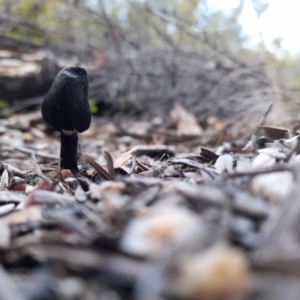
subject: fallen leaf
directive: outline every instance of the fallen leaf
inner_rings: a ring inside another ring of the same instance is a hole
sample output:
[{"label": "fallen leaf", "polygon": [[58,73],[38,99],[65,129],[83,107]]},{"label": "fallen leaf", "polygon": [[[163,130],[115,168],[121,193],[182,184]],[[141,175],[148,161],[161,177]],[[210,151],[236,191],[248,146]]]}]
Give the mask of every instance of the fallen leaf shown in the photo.
[{"label": "fallen leaf", "polygon": [[203,130],[198,123],[196,117],[184,109],[179,103],[174,103],[174,108],[171,112],[171,117],[175,124],[176,124],[177,130],[177,134],[180,135],[201,135],[203,132]]},{"label": "fallen leaf", "polygon": [[16,176],[12,178],[7,188],[10,191],[25,191],[26,189],[26,184],[25,180],[19,177]]},{"label": "fallen leaf", "polygon": [[280,127],[277,127],[264,125],[262,126],[257,126],[257,128],[262,129],[264,130],[265,134],[269,137],[273,139],[280,139],[285,138],[285,136],[288,131],[288,129]]},{"label": "fallen leaf", "polygon": [[215,160],[219,158],[219,155],[216,154],[212,151],[206,148],[202,147],[201,146],[200,151],[201,149],[200,154],[203,156],[211,160]]},{"label": "fallen leaf", "polygon": [[81,154],[95,169],[98,173],[98,174],[102,180],[108,180],[113,181],[114,179],[108,172],[93,159],[88,155],[85,153],[84,153],[80,148]]},{"label": "fallen leaf", "polygon": [[128,151],[124,153],[123,153],[116,158],[114,162],[114,167],[115,169],[120,167],[126,163],[126,161],[135,155],[136,155],[137,152],[139,148],[139,146],[135,146],[135,147]]},{"label": "fallen leaf", "polygon": [[68,178],[74,178],[74,174],[70,171],[72,170],[64,169],[60,171],[62,172],[61,173],[64,180],[66,180]]},{"label": "fallen leaf", "polygon": [[113,178],[115,178],[114,166],[114,162],[112,157],[110,153],[106,151],[104,151],[104,156],[106,161],[108,172],[111,176]]},{"label": "fallen leaf", "polygon": [[233,168],[233,159],[231,155],[226,154],[221,156],[216,160],[215,167],[218,173],[220,174],[226,171],[230,173],[232,172]]}]

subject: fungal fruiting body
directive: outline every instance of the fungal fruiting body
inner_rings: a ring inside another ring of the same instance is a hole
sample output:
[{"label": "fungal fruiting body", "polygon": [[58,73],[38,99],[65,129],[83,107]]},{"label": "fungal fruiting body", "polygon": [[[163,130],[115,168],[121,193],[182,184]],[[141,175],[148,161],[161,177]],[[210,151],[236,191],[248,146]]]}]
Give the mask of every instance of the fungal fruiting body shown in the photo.
[{"label": "fungal fruiting body", "polygon": [[49,91],[44,100],[42,106],[42,115],[45,121],[57,131],[61,132],[61,161],[60,165],[62,169],[77,170],[77,160],[78,134],[85,131],[89,128],[91,120],[91,116],[88,99],[88,79],[86,70],[79,67],[66,67],[59,72],[56,76]]}]

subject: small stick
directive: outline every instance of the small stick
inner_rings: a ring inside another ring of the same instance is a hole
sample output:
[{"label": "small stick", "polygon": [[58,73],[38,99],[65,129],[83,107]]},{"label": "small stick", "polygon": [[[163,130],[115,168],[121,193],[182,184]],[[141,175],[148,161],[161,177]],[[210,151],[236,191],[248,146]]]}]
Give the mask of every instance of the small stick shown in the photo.
[{"label": "small stick", "polygon": [[262,119],[257,129],[255,135],[257,135],[260,128],[259,127],[260,125],[261,127],[264,123],[266,118],[271,111],[273,106],[273,104],[270,104],[268,108],[262,117]]}]

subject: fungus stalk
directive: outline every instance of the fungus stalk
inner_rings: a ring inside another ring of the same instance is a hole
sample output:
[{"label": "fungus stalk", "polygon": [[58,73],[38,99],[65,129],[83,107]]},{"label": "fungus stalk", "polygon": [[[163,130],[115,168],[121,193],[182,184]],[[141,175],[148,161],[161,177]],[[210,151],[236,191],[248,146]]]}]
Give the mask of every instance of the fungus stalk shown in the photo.
[{"label": "fungus stalk", "polygon": [[60,156],[61,160],[60,164],[62,169],[68,169],[73,170],[77,169],[77,159],[78,139],[78,135],[76,131],[71,132],[69,131],[64,131],[64,129],[61,133],[61,149]]}]

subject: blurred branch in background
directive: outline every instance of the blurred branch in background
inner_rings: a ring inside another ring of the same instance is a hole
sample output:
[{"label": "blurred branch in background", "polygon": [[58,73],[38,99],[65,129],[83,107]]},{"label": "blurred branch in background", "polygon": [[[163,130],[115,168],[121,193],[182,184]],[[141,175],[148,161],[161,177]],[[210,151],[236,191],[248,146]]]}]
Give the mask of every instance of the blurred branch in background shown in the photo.
[{"label": "blurred branch in background", "polygon": [[[57,70],[65,65],[80,64],[89,69],[90,79],[90,97],[99,107],[99,111],[102,115],[117,116],[142,116],[148,119],[157,116],[163,119],[172,108],[174,102],[179,102],[195,113],[198,120],[204,124],[211,115],[226,119],[231,125],[236,123],[253,126],[259,123],[259,117],[267,110],[271,103],[274,103],[273,115],[278,124],[295,119],[296,104],[294,100],[296,96],[285,89],[283,84],[288,76],[276,75],[280,61],[264,49],[247,49],[244,45],[248,41],[239,23],[239,18],[243,11],[246,0],[241,0],[230,14],[211,9],[205,0],[184,1],[180,0],[80,0],[58,1],[0,0],[0,10],[1,34],[8,41],[16,43],[16,47],[4,43],[0,44],[0,98],[9,101],[41,95],[46,92]],[[31,64],[35,63],[37,67],[28,67],[22,76],[11,73],[11,69],[16,68],[16,60],[24,70],[24,53],[36,54],[35,58],[31,58]],[[266,11],[267,7],[263,0],[251,0],[258,18]],[[18,78],[18,84],[12,85],[12,78]],[[27,80],[20,84],[20,77]],[[28,86],[28,78],[33,79]],[[11,88],[6,84],[9,80]],[[289,113],[286,104],[288,100]],[[24,47],[24,40],[28,45]]]}]

